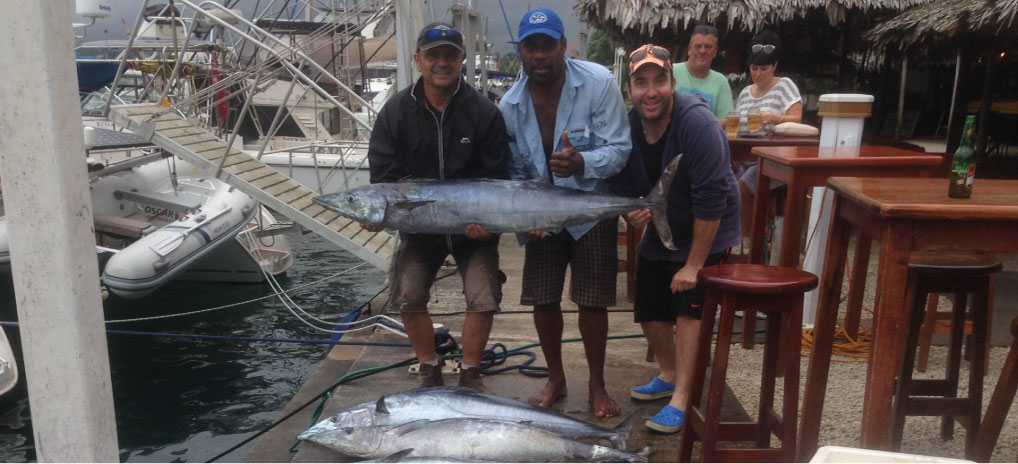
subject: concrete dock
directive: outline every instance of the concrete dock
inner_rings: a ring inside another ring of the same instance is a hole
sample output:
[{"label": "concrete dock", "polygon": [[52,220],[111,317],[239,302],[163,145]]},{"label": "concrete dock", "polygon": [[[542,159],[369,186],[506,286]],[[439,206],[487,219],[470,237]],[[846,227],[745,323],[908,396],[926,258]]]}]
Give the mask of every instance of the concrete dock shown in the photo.
[{"label": "concrete dock", "polygon": [[[645,418],[658,412],[667,400],[639,403],[629,399],[629,389],[650,380],[658,371],[655,363],[646,361],[646,341],[642,338],[621,338],[608,341],[606,369],[608,391],[623,409],[615,418],[596,419],[587,403],[587,371],[582,343],[564,343],[563,348],[570,395],[553,407],[566,414],[610,429],[635,412]],[[866,365],[860,362],[833,362],[819,445],[858,446]],[[524,253],[510,234],[501,241],[501,266],[507,275],[501,314],[497,314],[488,345],[500,343],[511,349],[537,342],[529,307],[518,305]],[[282,413],[286,414],[319,394],[348,372],[395,363],[414,357],[410,348],[370,346],[336,346]],[[301,443],[295,453],[289,451],[297,435],[312,424],[312,405],[260,438],[243,460],[247,462],[331,462],[351,460],[314,443]],[[724,408],[725,420],[747,420],[757,409],[762,348],[759,344],[753,351],[732,347]],[[351,405],[417,387],[418,379],[404,367],[386,371],[336,387],[319,418],[325,418]],[[908,418],[901,452],[963,459],[965,430],[957,425],[954,441],[942,442],[939,437],[939,418]],[[436,283],[430,307],[435,321],[449,328],[458,341],[463,315],[441,315],[463,311],[460,276],[454,275]],[[1018,312],[1018,259],[1013,255],[1001,256],[1006,268],[997,280],[994,319],[997,327],[1007,327]],[[650,446],[650,462],[676,462],[681,435],[651,435],[639,420],[629,443],[630,451]],[[484,378],[485,383],[493,394],[524,400],[542,387],[546,379],[529,377],[515,370]],[[609,336],[641,334],[639,326],[632,322],[632,303],[626,300],[624,275],[618,275],[618,306],[611,308]],[[993,455],[993,461],[1014,461],[1018,451],[1018,406],[1013,406]],[[984,387],[984,405],[991,395],[1008,348],[994,346]],[[383,329],[346,335],[342,340],[406,343],[405,339]],[[574,304],[563,298],[565,338],[579,338]],[[946,360],[946,348],[934,345],[927,375],[942,373]],[[865,304],[872,307],[879,248],[875,242]],[[383,292],[371,305],[376,314],[383,306],[388,293]],[[539,346],[527,349],[536,355],[535,367],[545,365]],[[995,345],[1010,345],[1010,337],[1000,334],[993,339]],[[506,365],[522,362],[526,357],[518,356],[509,358]],[[458,377],[447,374],[446,385],[455,385]],[[805,382],[806,358],[802,357],[802,378]],[[447,274],[455,268],[443,268],[438,275]],[[386,307],[386,315],[399,316]],[[867,314],[862,323],[869,326]],[[962,392],[968,383],[962,380]],[[780,405],[780,383],[777,400]]]}]

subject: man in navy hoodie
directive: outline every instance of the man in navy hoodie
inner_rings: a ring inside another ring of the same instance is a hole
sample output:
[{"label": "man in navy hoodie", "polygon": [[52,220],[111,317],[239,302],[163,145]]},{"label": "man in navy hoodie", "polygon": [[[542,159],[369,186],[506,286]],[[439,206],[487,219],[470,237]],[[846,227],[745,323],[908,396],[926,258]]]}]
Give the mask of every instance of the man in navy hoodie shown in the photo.
[{"label": "man in navy hoodie", "polygon": [[667,164],[681,154],[682,158],[666,196],[668,222],[676,250],[669,250],[663,244],[654,226],[649,224],[652,213],[647,209],[628,212],[625,218],[636,227],[648,227],[639,246],[636,276],[635,322],[640,323],[662,371],[648,384],[632,388],[631,397],[637,400],[670,399],[669,404],[645,423],[649,429],[661,433],[674,433],[681,430],[685,418],[697,346],[705,289],[697,284],[697,273],[703,267],[721,263],[731,248],[740,242],[738,186],[729,164],[730,156],[725,133],[703,99],[674,92],[675,84],[669,50],[653,45],[644,45],[632,52],[629,59],[630,76],[627,89],[633,108],[629,113],[633,148],[626,167],[611,182],[616,193],[629,196],[646,196],[657,182]]}]

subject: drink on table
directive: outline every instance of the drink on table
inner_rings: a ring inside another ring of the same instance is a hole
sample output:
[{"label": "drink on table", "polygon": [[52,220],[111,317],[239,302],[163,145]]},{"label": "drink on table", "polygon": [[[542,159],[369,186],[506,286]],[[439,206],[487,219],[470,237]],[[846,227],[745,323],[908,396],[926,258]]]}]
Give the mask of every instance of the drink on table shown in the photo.
[{"label": "drink on table", "polygon": [[740,120],[740,115],[734,112],[730,112],[727,116],[725,127],[728,138],[736,138],[737,136]]},{"label": "drink on table", "polygon": [[757,112],[752,112],[748,114],[747,124],[747,128],[750,133],[759,133],[761,126],[761,115]]},{"label": "drink on table", "polygon": [[961,144],[953,156],[951,174],[948,195],[953,198],[970,198],[974,180],[975,168],[975,156],[973,147],[975,128],[975,115],[967,115],[962,135]]}]

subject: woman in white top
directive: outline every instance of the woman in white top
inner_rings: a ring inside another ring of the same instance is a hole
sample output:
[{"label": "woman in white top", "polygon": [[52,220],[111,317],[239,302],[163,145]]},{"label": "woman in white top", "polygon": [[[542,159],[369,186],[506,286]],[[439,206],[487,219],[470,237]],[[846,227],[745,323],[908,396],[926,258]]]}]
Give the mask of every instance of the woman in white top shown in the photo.
[{"label": "woman in white top", "polygon": [[[754,37],[750,50],[749,63],[750,73],[753,83],[742,90],[738,97],[735,108],[735,112],[758,112],[761,116],[761,122],[765,128],[771,128],[775,125],[785,122],[801,123],[802,113],[802,100],[798,88],[790,79],[776,76],[775,73],[781,49],[780,39],[774,32],[764,31]],[[751,222],[758,167],[755,163],[746,169],[739,179],[742,204],[741,222],[743,237],[748,236],[751,228]],[[779,187],[782,183],[771,181],[771,189]]]}]

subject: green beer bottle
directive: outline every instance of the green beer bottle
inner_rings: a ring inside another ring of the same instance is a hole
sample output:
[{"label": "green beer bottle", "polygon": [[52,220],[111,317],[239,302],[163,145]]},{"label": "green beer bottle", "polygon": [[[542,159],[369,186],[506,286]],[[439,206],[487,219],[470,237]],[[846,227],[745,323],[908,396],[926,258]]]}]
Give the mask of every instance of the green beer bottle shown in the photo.
[{"label": "green beer bottle", "polygon": [[973,146],[975,129],[975,115],[968,115],[965,122],[961,142],[953,157],[952,168],[948,193],[949,197],[956,198],[969,198],[971,195],[975,172],[975,159]]}]

